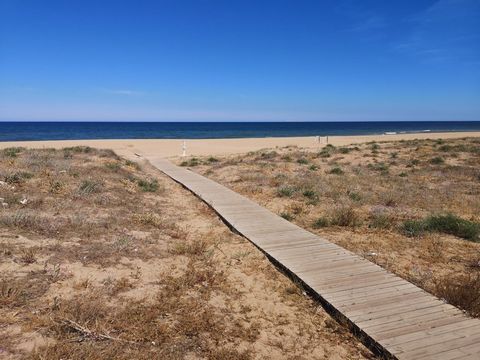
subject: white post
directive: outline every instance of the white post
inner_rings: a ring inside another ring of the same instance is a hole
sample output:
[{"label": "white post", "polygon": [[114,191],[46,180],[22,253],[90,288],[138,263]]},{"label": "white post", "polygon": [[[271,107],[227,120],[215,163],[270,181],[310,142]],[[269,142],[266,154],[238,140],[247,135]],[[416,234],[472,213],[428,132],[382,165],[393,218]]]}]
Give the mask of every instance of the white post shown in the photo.
[{"label": "white post", "polygon": [[187,141],[183,140],[182,149],[182,157],[185,157],[186,155],[186,142]]}]

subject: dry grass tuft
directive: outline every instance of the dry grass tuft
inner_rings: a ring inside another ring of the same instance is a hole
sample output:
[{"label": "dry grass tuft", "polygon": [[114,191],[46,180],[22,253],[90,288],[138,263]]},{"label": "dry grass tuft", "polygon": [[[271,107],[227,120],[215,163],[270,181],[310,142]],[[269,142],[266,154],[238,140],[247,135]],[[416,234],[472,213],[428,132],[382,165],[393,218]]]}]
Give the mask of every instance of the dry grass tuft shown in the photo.
[{"label": "dry grass tuft", "polygon": [[446,300],[447,302],[467,311],[472,316],[480,317],[480,273],[471,273],[467,275],[452,275],[435,281],[434,285],[437,296]]}]

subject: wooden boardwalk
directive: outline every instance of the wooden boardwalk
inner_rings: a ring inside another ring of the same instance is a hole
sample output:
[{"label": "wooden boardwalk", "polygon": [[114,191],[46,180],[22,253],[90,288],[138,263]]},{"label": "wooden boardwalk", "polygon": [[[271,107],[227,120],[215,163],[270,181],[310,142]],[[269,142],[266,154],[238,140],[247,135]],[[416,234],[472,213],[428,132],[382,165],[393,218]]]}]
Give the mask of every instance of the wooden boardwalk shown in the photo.
[{"label": "wooden boardwalk", "polygon": [[387,357],[401,359],[434,359],[439,360],[462,359],[480,359],[480,320],[468,317],[461,311],[386,270],[340,247],[287,221],[239,194],[215,182],[184,168],[178,167],[163,159],[146,156],[150,163],[170,177],[187,188],[212,207],[224,221],[254,244],[291,276],[301,281],[332,315],[347,322],[359,338],[374,351]]}]

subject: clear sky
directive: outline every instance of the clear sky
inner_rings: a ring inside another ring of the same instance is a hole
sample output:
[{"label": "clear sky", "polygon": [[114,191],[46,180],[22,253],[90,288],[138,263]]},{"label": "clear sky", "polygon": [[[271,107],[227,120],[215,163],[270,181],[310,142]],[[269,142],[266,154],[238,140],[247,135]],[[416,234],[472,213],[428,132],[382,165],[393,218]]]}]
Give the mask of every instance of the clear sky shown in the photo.
[{"label": "clear sky", "polygon": [[253,0],[0,0],[0,119],[11,120],[296,120],[480,120],[480,0],[405,0],[353,1]]}]

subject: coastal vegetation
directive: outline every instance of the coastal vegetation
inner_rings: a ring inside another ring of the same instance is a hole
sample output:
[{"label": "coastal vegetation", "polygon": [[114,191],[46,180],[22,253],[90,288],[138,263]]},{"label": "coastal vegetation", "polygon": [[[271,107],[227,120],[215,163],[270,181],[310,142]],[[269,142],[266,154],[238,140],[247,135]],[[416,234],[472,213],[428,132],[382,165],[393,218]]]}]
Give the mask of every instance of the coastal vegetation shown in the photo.
[{"label": "coastal vegetation", "polygon": [[[197,359],[324,358],[363,359],[374,357],[347,329],[335,321],[315,302],[271,264],[261,252],[243,238],[231,232],[208,207],[186,190],[148,165],[122,159],[110,150],[99,150],[88,147],[72,147],[60,150],[11,148],[0,151],[0,357],[10,359]],[[317,194],[306,192],[299,195],[308,200]],[[204,163],[213,165],[221,162],[208,157]]]},{"label": "coastal vegetation", "polygon": [[267,149],[242,155],[225,156],[213,165],[200,158],[192,169],[213,179],[254,200],[285,218],[330,240],[368,259],[476,316],[480,316],[480,182],[480,139],[475,138],[443,140],[411,140],[376,142],[339,147],[329,145],[315,149],[294,147]]}]

